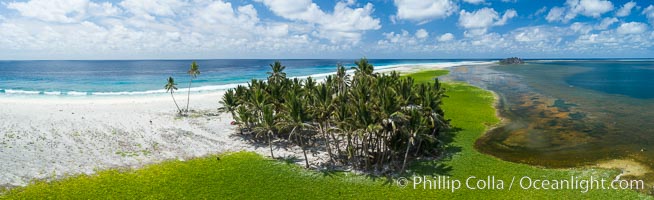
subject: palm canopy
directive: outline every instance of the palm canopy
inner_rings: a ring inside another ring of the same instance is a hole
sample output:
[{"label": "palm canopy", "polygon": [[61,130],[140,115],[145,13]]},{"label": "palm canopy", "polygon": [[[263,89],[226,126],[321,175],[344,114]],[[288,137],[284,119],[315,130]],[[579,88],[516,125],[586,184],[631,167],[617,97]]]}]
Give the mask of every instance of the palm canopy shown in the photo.
[{"label": "palm canopy", "polygon": [[240,86],[233,90],[229,90],[222,100],[224,112],[234,111],[233,117],[242,130],[249,133],[266,134],[273,157],[272,139],[274,135],[301,146],[307,161],[307,149],[321,145],[327,150],[332,165],[338,163],[360,169],[369,169],[373,166],[378,170],[403,170],[409,160],[415,157],[428,156],[438,156],[442,151],[442,146],[438,141],[439,133],[449,127],[449,120],[445,119],[441,106],[445,91],[437,80],[432,83],[416,83],[411,77],[401,77],[398,73],[374,74],[374,67],[364,57],[356,62],[355,72],[353,76],[349,76],[344,66],[339,64],[335,75],[329,75],[323,83],[312,78],[302,79],[289,79],[283,71],[285,67],[279,62],[271,64],[271,70],[268,74],[268,81],[254,79],[246,86]]},{"label": "palm canopy", "polygon": [[286,78],[286,74],[283,70],[287,67],[280,64],[282,63],[278,61],[276,61],[272,64],[270,64],[270,66],[272,71],[266,73],[269,75],[268,80],[271,82],[277,82],[282,80]]},{"label": "palm canopy", "polygon": [[274,157],[271,138],[274,134],[274,132],[276,128],[276,117],[273,111],[273,106],[271,105],[267,105],[263,107],[262,113],[262,117],[260,125],[261,126],[255,127],[254,131],[257,132],[257,136],[262,135],[260,134],[265,134],[268,141],[269,146],[271,155],[274,159]]},{"label": "palm canopy", "polygon": [[175,86],[177,85],[174,80],[173,77],[169,77],[167,81],[167,83],[164,88],[166,89],[166,92],[173,92],[173,90],[175,90],[179,89]]},{"label": "palm canopy", "polygon": [[355,73],[360,74],[368,75],[372,75],[374,70],[374,68],[372,64],[370,64],[366,58],[362,58],[358,61],[355,61],[356,67],[354,67],[355,71]]},{"label": "palm canopy", "polygon": [[190,101],[190,96],[192,80],[195,78],[201,73],[199,69],[199,66],[194,60],[191,64],[189,69],[187,73],[188,74],[191,76],[191,79],[189,79],[189,84],[187,96],[187,105],[185,110],[188,114]]},{"label": "palm canopy", "polygon": [[172,98],[177,108],[179,113],[181,114],[182,110],[179,107],[173,95],[174,90],[175,90],[179,89],[175,86],[177,85],[174,80],[172,76],[168,78],[167,81],[166,85],[164,87],[166,90],[166,92],[170,92]]},{"label": "palm canopy", "polygon": [[195,62],[197,61],[193,61],[191,64],[189,69],[187,73],[188,74],[193,78],[197,78],[197,75],[201,74],[200,70],[199,69],[199,65]]},{"label": "palm canopy", "polygon": [[238,107],[239,103],[235,93],[234,89],[228,89],[223,96],[221,101],[219,102],[224,106],[217,109],[222,112],[227,112],[231,113],[233,118],[236,118],[235,112],[237,107]]}]

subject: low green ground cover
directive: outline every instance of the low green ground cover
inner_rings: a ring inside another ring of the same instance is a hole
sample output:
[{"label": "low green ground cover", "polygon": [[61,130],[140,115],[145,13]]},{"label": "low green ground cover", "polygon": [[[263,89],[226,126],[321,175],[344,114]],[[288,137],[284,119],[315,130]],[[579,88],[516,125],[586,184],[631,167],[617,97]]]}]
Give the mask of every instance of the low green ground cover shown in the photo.
[{"label": "low green ground cover", "polygon": [[[346,198],[369,199],[455,198],[476,199],[531,199],[535,198],[562,199],[650,198],[632,190],[592,190],[584,193],[582,189],[539,190],[533,189],[524,190],[518,186],[519,179],[525,176],[535,179],[562,180],[574,176],[580,179],[586,179],[592,177],[611,180],[619,172],[610,170],[590,169],[546,169],[503,161],[493,157],[479,153],[473,147],[474,142],[490,127],[499,122],[493,107],[494,98],[492,93],[463,83],[444,83],[450,97],[445,100],[444,109],[454,128],[446,148],[446,156],[440,160],[415,162],[411,167],[413,175],[405,175],[408,179],[408,187],[397,187],[397,180],[383,177],[373,177],[343,172],[318,172],[304,169],[299,166],[281,161],[268,159],[251,152],[242,152],[230,153],[217,156],[210,156],[184,161],[170,161],[145,167],[137,170],[106,170],[90,176],[82,175],[51,182],[37,182],[21,188],[16,188],[7,192],[0,198],[19,199],[207,199],[338,199]],[[411,181],[413,176],[425,176],[434,182],[434,177],[446,177],[450,180],[459,180],[463,185],[470,176],[478,177],[472,183],[476,186],[477,180],[486,180],[489,176],[495,179],[486,183],[497,186],[500,179],[504,181],[504,189],[468,189],[465,185],[453,192],[449,189],[424,189],[421,183],[414,189]],[[431,81],[433,77],[448,74],[443,69],[409,74],[419,81]],[[509,183],[515,176],[516,180],[509,191]]]}]

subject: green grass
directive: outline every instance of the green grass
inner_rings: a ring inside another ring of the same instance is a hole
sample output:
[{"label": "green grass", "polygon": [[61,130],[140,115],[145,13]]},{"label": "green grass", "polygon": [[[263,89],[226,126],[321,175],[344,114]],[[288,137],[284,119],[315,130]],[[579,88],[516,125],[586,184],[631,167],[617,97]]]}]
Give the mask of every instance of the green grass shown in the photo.
[{"label": "green grass", "polygon": [[431,81],[436,77],[446,75],[450,72],[447,70],[424,70],[422,71],[421,71],[409,74],[416,82],[427,82]]},{"label": "green grass", "polygon": [[[448,190],[428,190],[397,187],[394,181],[383,178],[377,178],[338,172],[318,172],[305,170],[296,165],[268,159],[251,152],[242,152],[220,155],[220,161],[213,156],[185,161],[170,161],[136,170],[108,170],[89,176],[83,175],[52,182],[37,182],[25,187],[9,191],[4,198],[15,199],[96,199],[100,198],[119,199],[198,199],[340,199],[345,198],[368,199],[454,198],[477,199],[481,198],[488,199],[579,198],[588,199],[647,198],[648,196],[629,190],[593,190],[584,194],[578,190],[522,190],[516,184],[510,191],[507,186],[514,175],[518,179],[523,176],[545,179],[567,179],[573,175],[587,178],[591,176],[610,179],[618,172],[608,170],[588,169],[544,169],[526,165],[507,162],[476,152],[472,145],[489,127],[498,123],[493,106],[494,99],[492,93],[463,83],[445,83],[449,96],[444,103],[446,117],[452,119],[452,124],[457,130],[446,150],[453,155],[439,161],[427,161],[415,163],[411,169],[418,175],[448,175],[463,182],[472,175],[483,179],[487,176],[495,176],[496,180],[502,179],[506,181],[504,190],[479,190],[459,189],[453,193]],[[441,70],[434,72],[420,72],[418,81],[430,81],[433,76],[448,73]]]}]

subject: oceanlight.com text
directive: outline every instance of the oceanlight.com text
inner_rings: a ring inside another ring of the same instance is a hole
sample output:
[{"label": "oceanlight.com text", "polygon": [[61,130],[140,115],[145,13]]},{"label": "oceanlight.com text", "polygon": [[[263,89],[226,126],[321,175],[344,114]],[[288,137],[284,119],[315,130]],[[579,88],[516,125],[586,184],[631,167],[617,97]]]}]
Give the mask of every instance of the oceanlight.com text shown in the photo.
[{"label": "oceanlight.com text", "polygon": [[435,190],[447,190],[451,192],[455,192],[459,190],[576,190],[582,193],[586,193],[593,190],[618,190],[633,189],[637,190],[646,188],[643,180],[634,180],[608,179],[596,177],[579,177],[571,176],[567,178],[563,178],[549,179],[545,177],[513,176],[507,179],[498,178],[495,176],[483,176],[485,177],[470,176],[464,179],[457,179],[446,176],[436,176],[432,177],[422,176],[414,176],[409,178],[401,177],[396,180],[397,187],[414,189]]}]

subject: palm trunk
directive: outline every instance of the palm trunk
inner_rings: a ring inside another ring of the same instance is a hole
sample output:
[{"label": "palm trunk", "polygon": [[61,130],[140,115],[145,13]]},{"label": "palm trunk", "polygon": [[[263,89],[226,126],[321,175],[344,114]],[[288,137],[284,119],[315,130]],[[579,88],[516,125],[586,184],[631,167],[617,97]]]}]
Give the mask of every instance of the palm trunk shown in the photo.
[{"label": "palm trunk", "polygon": [[307,159],[306,149],[304,147],[303,141],[301,136],[297,136],[299,137],[300,145],[302,149],[305,160],[306,169],[307,168],[309,168],[308,157]]},{"label": "palm trunk", "polygon": [[268,134],[267,133],[268,137],[268,142],[270,150],[271,156],[274,160],[273,147],[272,149],[271,137],[272,133],[270,130]]},{"label": "palm trunk", "polygon": [[188,92],[187,97],[187,101],[186,112],[187,114],[189,110],[190,96],[191,86],[193,78],[191,78],[189,82]]},{"label": "palm trunk", "polygon": [[173,100],[180,114],[182,112],[177,103],[176,102],[176,101],[173,95],[173,92],[170,93]]},{"label": "palm trunk", "polygon": [[369,133],[368,132],[367,136],[364,136],[364,150],[365,150],[364,154],[365,164],[366,170],[370,170],[370,159],[371,151],[370,151],[371,135],[373,134]]},{"label": "palm trunk", "polygon": [[[333,134],[333,130],[330,134],[332,139],[332,141],[334,141],[336,148],[337,152],[335,153],[340,154],[341,152],[340,146],[340,142],[339,138],[335,137],[334,132]],[[327,127],[325,128],[327,128],[331,127],[330,122],[329,124],[329,120],[327,123]]]},{"label": "palm trunk", "polygon": [[409,141],[407,143],[407,147],[405,153],[405,155],[402,167],[400,172],[404,172],[406,165],[407,159],[408,157],[411,144],[411,140],[409,138]]},{"label": "palm trunk", "polygon": [[347,135],[347,142],[346,149],[348,162],[352,164],[352,159],[353,155],[352,148],[352,138],[350,134],[351,133],[346,133]]},{"label": "palm trunk", "polygon": [[421,140],[418,145],[414,155],[416,157],[419,155],[422,142],[422,140]]},{"label": "palm trunk", "polygon": [[334,163],[333,156],[330,145],[329,139],[326,133],[326,128],[323,129],[323,125],[322,127],[321,123],[318,123],[320,131],[321,131],[323,136],[325,140],[325,142],[328,152],[328,154],[330,158],[330,162]]}]

